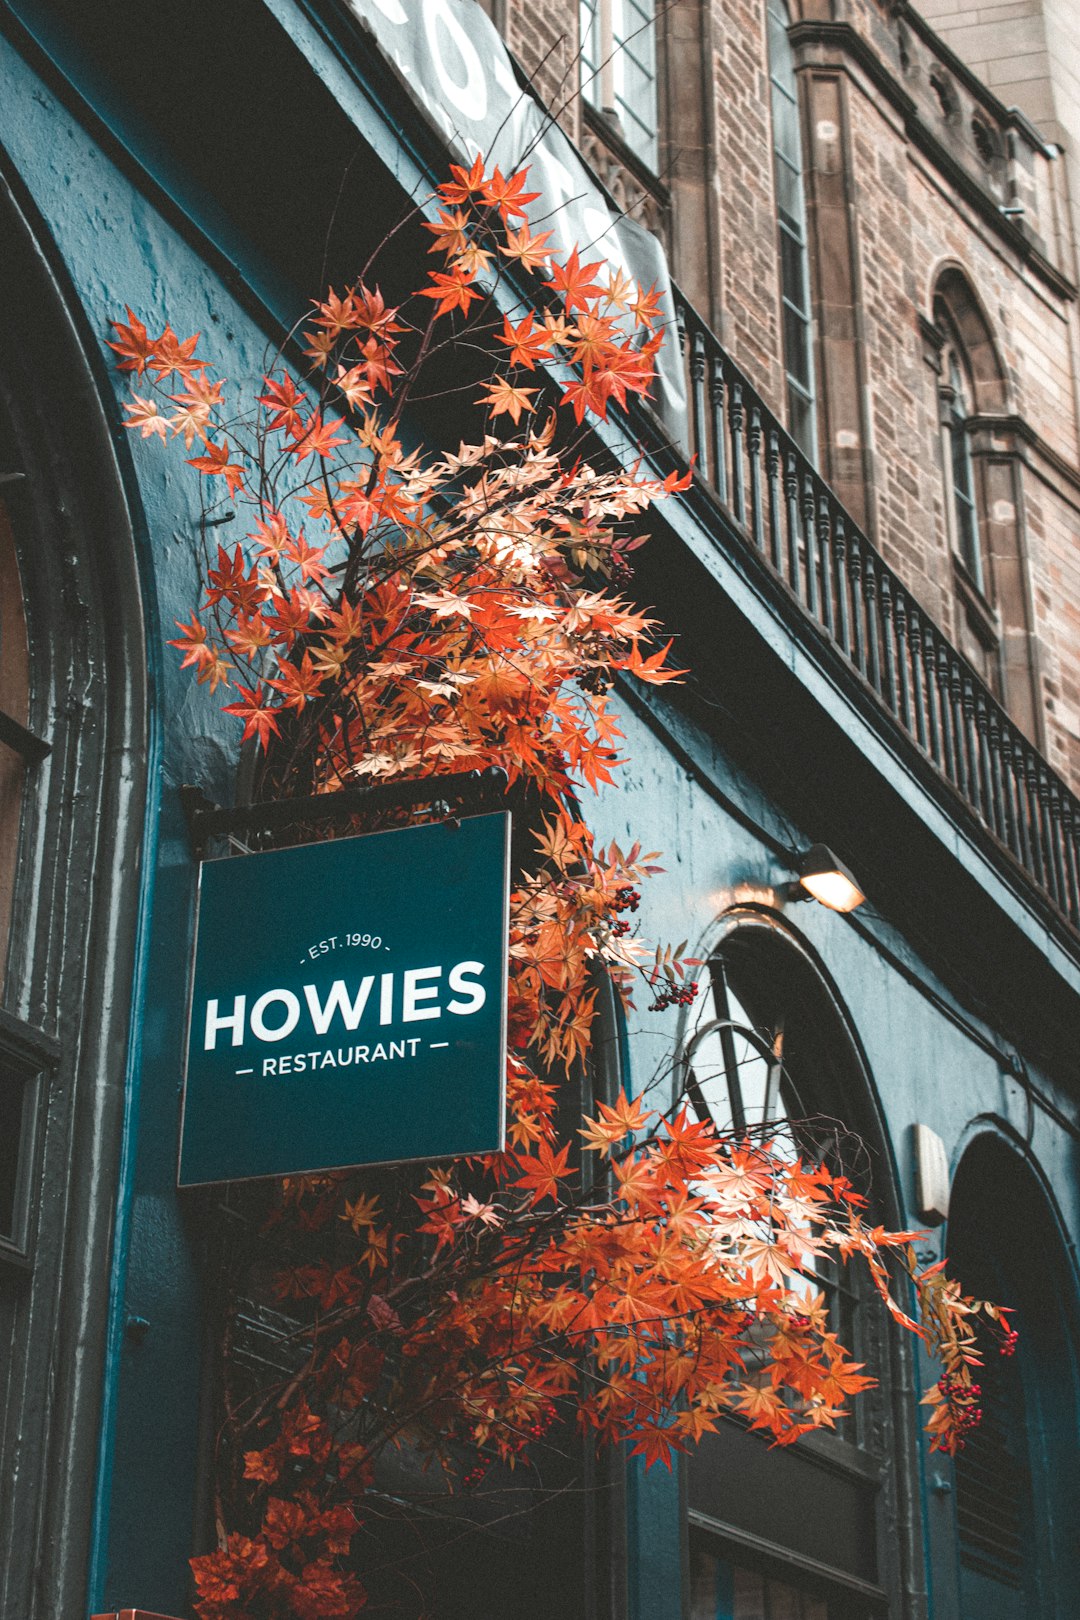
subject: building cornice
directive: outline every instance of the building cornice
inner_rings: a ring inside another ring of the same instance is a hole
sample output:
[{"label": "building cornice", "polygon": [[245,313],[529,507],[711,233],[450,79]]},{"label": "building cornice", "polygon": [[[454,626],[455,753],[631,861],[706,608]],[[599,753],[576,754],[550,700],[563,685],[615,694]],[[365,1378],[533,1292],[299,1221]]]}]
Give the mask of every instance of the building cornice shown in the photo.
[{"label": "building cornice", "polygon": [[[1078,287],[1046,257],[1031,230],[1002,212],[1001,206],[955,158],[925,120],[917,102],[870,44],[850,23],[812,20],[794,24],[789,32],[793,47],[806,58],[811,51],[838,53],[844,60],[836,65],[845,70],[853,64],[901,117],[906,136],[935,166],[950,188],[960,195],[1022,263],[1035,273],[1059,299],[1076,300]],[[1024,131],[1025,140],[1032,141],[1031,127],[1021,115],[1005,110],[966,69],[965,86],[999,122]],[[931,32],[928,41],[948,59],[949,72],[953,72],[953,58]],[[1038,139],[1038,151],[1046,153],[1045,143]]]}]

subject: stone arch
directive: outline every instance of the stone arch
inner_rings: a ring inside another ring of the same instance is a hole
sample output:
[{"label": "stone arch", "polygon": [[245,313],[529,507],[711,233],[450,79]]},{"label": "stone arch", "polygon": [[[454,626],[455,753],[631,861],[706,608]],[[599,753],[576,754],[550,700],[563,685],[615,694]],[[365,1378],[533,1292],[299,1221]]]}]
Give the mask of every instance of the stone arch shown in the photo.
[{"label": "stone arch", "polygon": [[931,306],[932,318],[936,319],[942,309],[958,335],[970,369],[974,392],[974,406],[979,414],[1005,415],[1009,408],[1009,391],[1006,373],[1001,361],[991,326],[971,279],[958,264],[950,262],[936,272],[932,285]]},{"label": "stone arch", "polygon": [[958,262],[951,260],[937,266],[928,288],[931,318],[923,322],[924,352],[937,393],[940,477],[951,561],[952,634],[954,639],[1024,733],[1038,744],[1042,737],[1042,716],[1037,687],[1038,654],[1033,632],[1034,614],[1024,545],[1022,484],[1016,419],[1012,412],[1010,382],[990,320],[970,276]]}]

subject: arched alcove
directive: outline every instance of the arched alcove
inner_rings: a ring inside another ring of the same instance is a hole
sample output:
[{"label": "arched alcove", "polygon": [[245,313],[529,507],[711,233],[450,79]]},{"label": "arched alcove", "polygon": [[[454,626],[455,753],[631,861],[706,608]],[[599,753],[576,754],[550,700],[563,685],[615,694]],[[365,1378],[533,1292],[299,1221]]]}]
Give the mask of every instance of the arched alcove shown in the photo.
[{"label": "arched alcove", "polygon": [[954,1181],[947,1238],[951,1267],[966,1292],[1011,1306],[1020,1340],[1014,1357],[1003,1357],[991,1346],[979,1376],[984,1419],[956,1460],[955,1489],[961,1613],[985,1620],[1010,1620],[1024,1613],[1061,1620],[1080,1612],[1080,1570],[1075,1531],[1080,1500],[1075,1285],[1055,1214],[1037,1176],[1014,1145],[992,1131],[977,1136],[963,1154]]}]

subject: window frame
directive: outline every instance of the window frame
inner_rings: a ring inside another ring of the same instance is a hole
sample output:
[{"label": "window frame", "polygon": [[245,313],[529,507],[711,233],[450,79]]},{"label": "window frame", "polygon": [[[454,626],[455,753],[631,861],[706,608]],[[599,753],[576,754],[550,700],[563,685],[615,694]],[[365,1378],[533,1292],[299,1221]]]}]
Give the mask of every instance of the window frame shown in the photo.
[{"label": "window frame", "polygon": [[[580,89],[583,100],[611,124],[622,143],[650,174],[658,174],[660,137],[660,91],[658,14],[655,0],[579,0]],[[638,99],[634,87],[626,87],[628,63],[649,89],[647,117],[642,117],[631,101]],[[626,11],[636,13],[637,27],[627,27]]]},{"label": "window frame", "polygon": [[[777,233],[780,310],[779,350],[784,371],[787,426],[792,438],[815,467],[818,462],[817,390],[815,358],[815,329],[810,270],[809,237],[804,177],[806,170],[798,80],[788,33],[792,17],[786,0],[766,0],[766,45],[770,95],[774,197]],[[790,151],[784,144],[782,130],[785,123],[792,133],[795,145]],[[789,188],[781,187],[780,174],[790,170]],[[780,199],[789,192],[794,208],[786,208]],[[799,353],[795,354],[791,336],[797,336]],[[786,119],[779,115],[785,105],[790,109]]]},{"label": "window frame", "polygon": [[0,1009],[0,1075],[5,1071],[23,1085],[13,1191],[13,1216],[7,1233],[0,1227],[0,1276],[5,1266],[26,1270],[31,1266],[34,1223],[33,1191],[37,1181],[37,1166],[41,1135],[42,1093],[60,1058],[60,1047],[58,1042]]},{"label": "window frame", "polygon": [[962,567],[969,583],[989,608],[992,602],[991,582],[983,551],[983,525],[969,429],[974,391],[970,370],[962,344],[943,306],[938,306],[935,323],[942,339],[939,383],[938,388],[946,495],[946,518],[952,554]]}]

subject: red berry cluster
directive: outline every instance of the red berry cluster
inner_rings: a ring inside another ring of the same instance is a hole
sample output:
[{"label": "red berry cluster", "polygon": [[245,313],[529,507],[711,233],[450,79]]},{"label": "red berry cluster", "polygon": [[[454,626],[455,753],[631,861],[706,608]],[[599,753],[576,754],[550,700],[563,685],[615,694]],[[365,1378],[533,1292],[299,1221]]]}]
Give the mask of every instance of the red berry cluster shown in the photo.
[{"label": "red berry cluster", "polygon": [[618,918],[611,923],[611,932],[614,937],[623,937],[627,935],[631,932],[631,926],[630,922],[624,919]]},{"label": "red berry cluster", "polygon": [[616,890],[612,904],[612,909],[617,912],[628,910],[634,913],[638,910],[641,898],[639,890],[632,885],[623,885]]},{"label": "red berry cluster", "polygon": [[488,1463],[479,1463],[464,1476],[461,1483],[465,1489],[474,1489],[483,1482],[488,1470]]},{"label": "red berry cluster", "polygon": [[999,1349],[999,1354],[1003,1357],[1011,1357],[1015,1352],[1019,1337],[1017,1330],[1007,1329],[1004,1334]]},{"label": "red berry cluster", "polygon": [[578,687],[587,694],[595,696],[603,696],[608,692],[614,683],[614,677],[608,670],[602,667],[590,667],[576,677]]},{"label": "red berry cluster", "polygon": [[674,985],[669,985],[657,995],[656,999],[650,1004],[649,1010],[655,1012],[662,1011],[673,1005],[686,1006],[691,1006],[698,993],[699,988],[698,983],[694,982],[678,986]]},{"label": "red berry cluster", "polygon": [[956,1438],[956,1448],[961,1449],[965,1446],[964,1434],[979,1425],[983,1418],[983,1408],[976,1404],[983,1391],[978,1383],[967,1383],[946,1373],[938,1381],[937,1386],[949,1406]]},{"label": "red berry cluster", "polygon": [[554,1422],[556,1415],[556,1410],[552,1402],[544,1401],[538,1409],[531,1424],[526,1425],[524,1432],[528,1439],[535,1440],[541,1439]]}]

